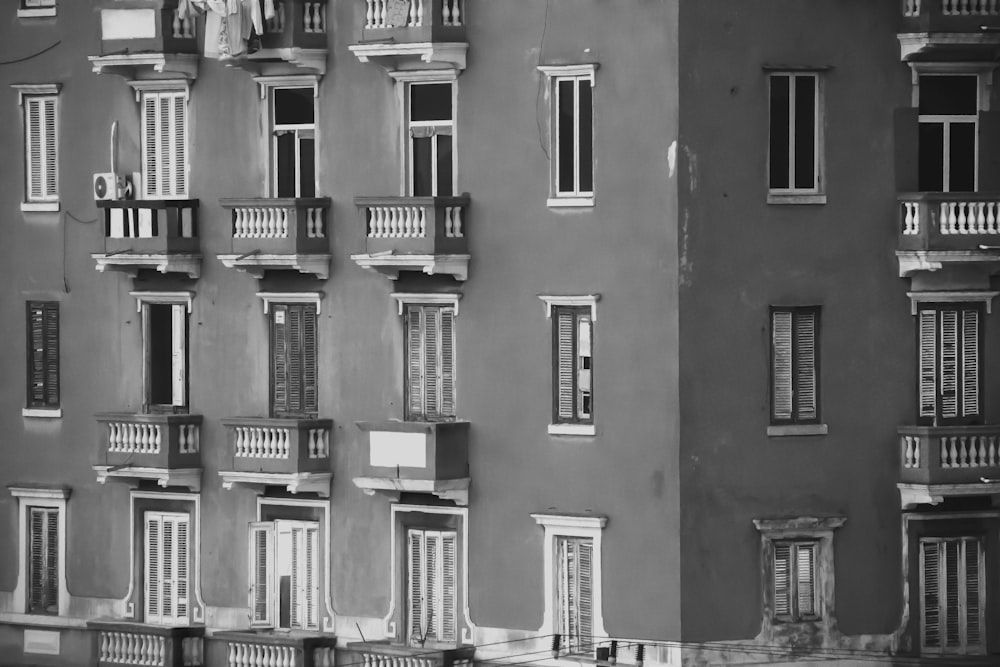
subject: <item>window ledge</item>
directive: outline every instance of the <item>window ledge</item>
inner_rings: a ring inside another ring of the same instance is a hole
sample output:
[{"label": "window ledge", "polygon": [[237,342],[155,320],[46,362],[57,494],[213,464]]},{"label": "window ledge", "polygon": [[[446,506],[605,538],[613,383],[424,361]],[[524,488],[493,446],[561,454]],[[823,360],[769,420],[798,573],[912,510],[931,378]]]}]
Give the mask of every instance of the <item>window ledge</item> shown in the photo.
[{"label": "window ledge", "polygon": [[549,435],[587,436],[596,436],[596,428],[594,424],[549,424],[547,430]]},{"label": "window ledge", "polygon": [[24,18],[53,17],[57,15],[57,9],[54,5],[53,7],[31,8],[19,8],[17,11],[17,18]]},{"label": "window ledge", "polygon": [[22,408],[22,417],[55,419],[63,417],[61,408]]},{"label": "window ledge", "polygon": [[579,208],[594,207],[595,203],[594,196],[588,197],[551,197],[547,199],[547,206],[553,208],[570,208],[574,207]]},{"label": "window ledge", "polygon": [[767,435],[775,437],[792,436],[803,436],[828,435],[828,428],[827,424],[786,424],[784,425],[771,425],[767,427]]},{"label": "window ledge", "polygon": [[87,628],[87,619],[64,616],[33,614],[27,614],[11,612],[2,612],[0,615],[0,624],[11,624],[31,626],[41,626],[67,628]]},{"label": "window ledge", "polygon": [[23,212],[56,212],[60,210],[60,204],[57,200],[52,202],[22,202],[19,209]]},{"label": "window ledge", "polygon": [[767,204],[790,205],[814,205],[827,203],[827,195],[819,193],[781,193],[769,192],[767,196]]}]

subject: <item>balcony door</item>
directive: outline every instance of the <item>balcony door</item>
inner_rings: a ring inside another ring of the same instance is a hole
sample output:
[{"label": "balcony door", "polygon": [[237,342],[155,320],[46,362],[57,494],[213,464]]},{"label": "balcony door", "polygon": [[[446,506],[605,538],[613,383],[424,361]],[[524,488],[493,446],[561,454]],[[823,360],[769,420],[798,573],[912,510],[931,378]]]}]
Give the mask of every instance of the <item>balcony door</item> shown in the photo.
[{"label": "balcony door", "polygon": [[962,424],[982,424],[982,308],[977,304],[930,304],[918,311],[918,336],[919,414],[921,423],[929,425]]},{"label": "balcony door", "polygon": [[977,74],[922,74],[919,79],[919,190],[933,192],[977,192],[979,81]]}]

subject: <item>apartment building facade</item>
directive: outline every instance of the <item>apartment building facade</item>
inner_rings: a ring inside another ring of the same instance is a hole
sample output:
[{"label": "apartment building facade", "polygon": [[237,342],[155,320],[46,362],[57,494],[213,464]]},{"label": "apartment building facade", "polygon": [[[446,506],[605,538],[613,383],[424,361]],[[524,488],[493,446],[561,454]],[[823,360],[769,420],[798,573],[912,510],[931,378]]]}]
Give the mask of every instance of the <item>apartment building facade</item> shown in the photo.
[{"label": "apartment building facade", "polygon": [[827,1],[563,0],[282,0],[21,0],[2,11],[0,142],[11,157],[1,175],[4,332],[0,525],[0,654],[22,665],[374,665],[779,663],[824,659],[855,665],[996,660],[1000,630],[1000,452],[992,405],[1000,364],[991,348],[1000,214],[993,73],[1000,42],[1000,6],[988,0]]}]

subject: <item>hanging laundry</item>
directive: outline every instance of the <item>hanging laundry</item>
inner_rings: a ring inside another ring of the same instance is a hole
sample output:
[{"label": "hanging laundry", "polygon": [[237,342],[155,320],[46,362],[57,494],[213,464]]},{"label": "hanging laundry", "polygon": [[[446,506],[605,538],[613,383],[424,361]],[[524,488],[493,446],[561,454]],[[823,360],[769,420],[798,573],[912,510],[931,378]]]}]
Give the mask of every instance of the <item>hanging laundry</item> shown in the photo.
[{"label": "hanging laundry", "polygon": [[206,12],[204,56],[223,60],[248,55],[248,44],[253,33],[260,35],[264,33],[264,20],[269,4],[272,15],[274,11],[274,0],[266,0],[266,4],[262,7],[261,0],[180,0],[188,5],[187,12],[192,8]]}]

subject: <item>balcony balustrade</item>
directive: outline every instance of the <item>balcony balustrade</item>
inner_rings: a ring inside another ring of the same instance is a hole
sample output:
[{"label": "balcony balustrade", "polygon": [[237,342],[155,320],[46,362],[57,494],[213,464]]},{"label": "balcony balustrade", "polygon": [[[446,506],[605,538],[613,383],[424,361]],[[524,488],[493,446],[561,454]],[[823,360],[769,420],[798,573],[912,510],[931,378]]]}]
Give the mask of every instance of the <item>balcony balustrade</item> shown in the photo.
[{"label": "balcony balustrade", "polygon": [[300,632],[284,633],[241,631],[216,632],[214,638],[226,642],[226,667],[259,667],[263,666],[288,667],[335,667],[335,637],[331,635],[322,635]]},{"label": "balcony balustrade", "polygon": [[197,75],[198,51],[195,17],[179,12],[179,0],[131,0],[127,3],[103,0],[99,8],[101,29],[101,55],[90,57],[95,73],[114,73],[132,80],[156,73],[166,72],[193,80]]},{"label": "balcony balustrade", "polygon": [[347,649],[353,654],[347,663],[364,667],[473,667],[475,651],[475,647],[465,647],[452,649],[432,650],[421,648],[393,645],[377,642],[355,642],[347,644]]},{"label": "balcony balustrade", "polygon": [[87,625],[95,634],[97,667],[201,667],[204,663],[204,627],[172,627],[108,621],[90,621]]},{"label": "balcony balustrade", "polygon": [[231,234],[233,254],[219,255],[219,259],[227,267],[245,271],[260,279],[266,270],[293,270],[314,275],[322,280],[329,276],[330,254],[328,220],[328,212],[331,202],[329,198],[251,198],[247,199],[221,199],[219,205],[231,211]]},{"label": "balcony balustrade", "polygon": [[951,56],[960,56],[968,60],[989,59],[995,54],[1000,43],[997,35],[990,33],[989,28],[1000,28],[1000,0],[902,0],[902,19],[898,37],[901,45],[901,56],[902,60],[935,59]]},{"label": "balcony balustrade", "polygon": [[93,254],[98,271],[114,270],[123,271],[135,276],[139,269],[154,269],[162,273],[175,272],[185,273],[193,279],[200,275],[201,258],[197,224],[197,210],[200,202],[195,199],[177,200],[118,200],[97,202],[99,210],[104,212],[103,236],[105,252]]},{"label": "balcony balustrade", "polygon": [[364,0],[365,9],[361,43],[349,47],[363,62],[374,61],[395,70],[408,61],[429,63],[461,70],[465,68],[467,45],[465,0]]},{"label": "balcony balustrade", "polygon": [[467,239],[469,196],[465,194],[458,197],[357,197],[355,201],[366,229],[366,253],[351,256],[360,266],[378,271],[393,279],[398,278],[399,271],[416,270],[429,274],[449,274],[462,281],[466,280],[469,259]]},{"label": "balcony balustrade", "polygon": [[266,21],[258,50],[226,63],[247,70],[256,75],[271,76],[303,74],[318,76],[325,74],[328,51],[327,40],[327,26],[328,0],[277,0],[275,4],[275,15]]},{"label": "balcony balustrade", "polygon": [[98,474],[98,482],[104,483],[110,478],[122,478],[126,480],[149,479],[157,481],[163,487],[177,485],[193,488],[200,487],[201,464],[200,435],[201,416],[185,414],[150,414],[100,413],[95,416],[100,425],[98,443],[98,464],[93,467]]},{"label": "balcony balustrade", "polygon": [[388,420],[380,422],[357,422],[358,427],[368,435],[368,452],[362,463],[362,475],[353,480],[356,485],[370,495],[378,492],[397,498],[400,492],[430,493],[441,498],[453,500],[460,505],[467,505],[470,479],[468,454],[469,422],[425,422]]},{"label": "balcony balustrade", "polygon": [[1000,425],[981,426],[903,426],[898,429],[900,454],[900,484],[904,505],[922,502],[935,503],[950,495],[971,495],[1000,494]]},{"label": "balcony balustrade", "polygon": [[918,270],[937,270],[950,261],[967,266],[971,263],[988,264],[1000,262],[1000,194],[968,193],[916,193],[899,195],[898,252],[901,276],[907,276]]},{"label": "balcony balustrade", "polygon": [[254,486],[283,485],[292,493],[302,491],[329,495],[329,483],[332,476],[330,468],[330,438],[333,428],[333,420],[305,418],[257,418],[246,417],[226,419],[222,423],[227,429],[232,465],[231,470],[220,472],[224,488],[231,489],[235,483]]}]

